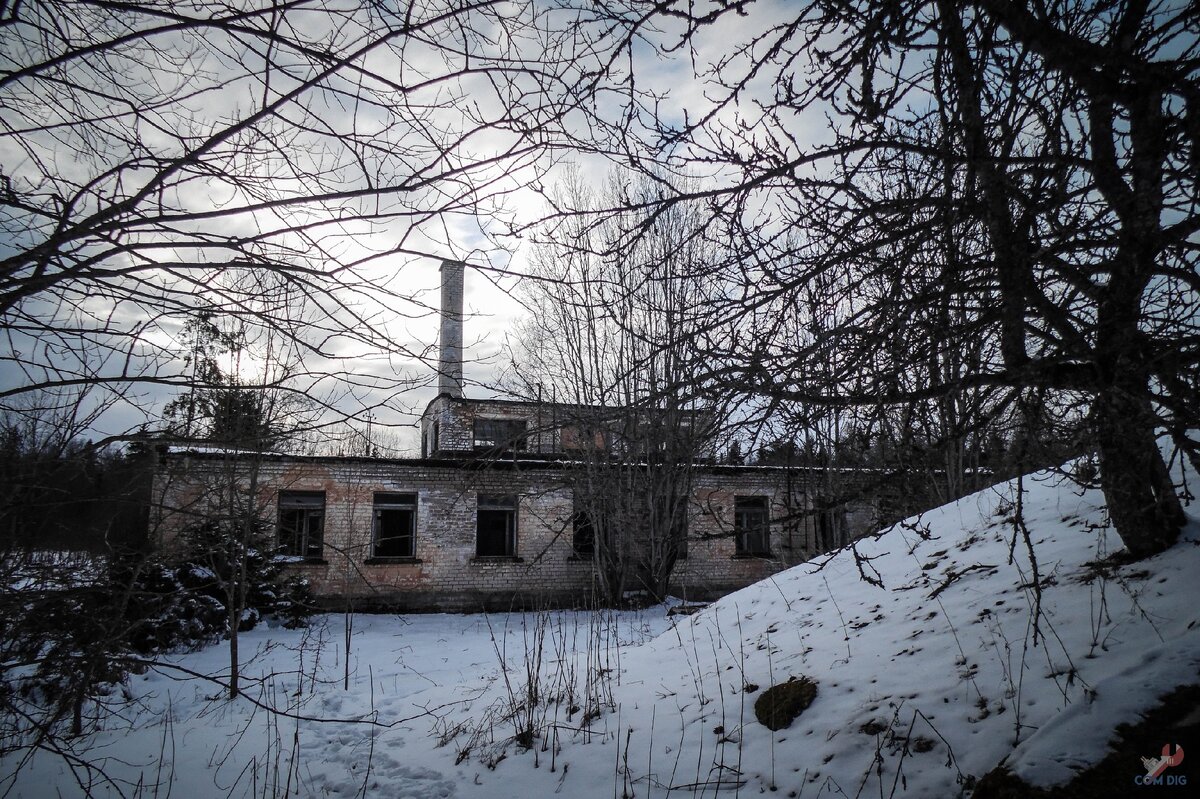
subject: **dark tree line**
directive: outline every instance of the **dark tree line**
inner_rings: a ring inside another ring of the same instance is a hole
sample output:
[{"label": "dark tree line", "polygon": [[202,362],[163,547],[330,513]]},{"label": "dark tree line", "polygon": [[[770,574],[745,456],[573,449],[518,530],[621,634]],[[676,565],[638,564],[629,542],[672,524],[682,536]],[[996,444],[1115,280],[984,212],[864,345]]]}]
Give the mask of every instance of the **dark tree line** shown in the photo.
[{"label": "dark tree line", "polygon": [[[750,452],[749,459],[755,464],[815,469],[823,477],[826,495],[842,494],[872,503],[882,525],[949,503],[973,492],[1040,468],[1055,467],[1073,458],[1090,454],[1083,420],[1062,420],[1028,413],[990,419],[973,426],[966,435],[943,437],[932,414],[901,414],[900,436],[892,426],[868,427],[850,423],[830,435],[813,435],[810,429],[802,438],[780,437],[768,440]],[[1085,461],[1073,474],[1083,482],[1092,482],[1094,465]],[[726,462],[746,462],[739,446],[732,451]],[[840,470],[850,470],[853,479],[839,480]]]},{"label": "dark tree line", "polygon": [[0,429],[0,551],[85,551],[97,553],[136,550],[144,544],[153,456],[142,446],[122,452],[109,448],[96,449],[88,440],[44,438],[35,427],[7,419]]}]

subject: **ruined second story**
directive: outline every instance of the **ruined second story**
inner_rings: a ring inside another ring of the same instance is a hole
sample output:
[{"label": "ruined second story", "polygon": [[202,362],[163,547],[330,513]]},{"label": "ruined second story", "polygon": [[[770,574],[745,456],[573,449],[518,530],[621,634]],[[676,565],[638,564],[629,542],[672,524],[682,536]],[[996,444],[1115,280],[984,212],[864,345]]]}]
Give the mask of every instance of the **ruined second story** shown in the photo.
[{"label": "ruined second story", "polygon": [[711,458],[713,454],[711,439],[712,417],[707,412],[686,410],[659,411],[517,400],[476,399],[440,394],[427,407],[421,418],[421,457],[438,457],[504,453],[551,457],[576,457],[598,454],[627,457],[649,457],[656,453],[684,454],[695,459]]},{"label": "ruined second story", "polygon": [[509,399],[472,399],[464,397],[463,364],[463,321],[464,265],[448,260],[441,265],[441,324],[439,337],[438,394],[425,409],[420,422],[422,458],[505,453],[548,458],[599,455],[627,458],[673,457],[704,460],[713,456],[713,415],[707,411],[666,407],[637,408]]}]

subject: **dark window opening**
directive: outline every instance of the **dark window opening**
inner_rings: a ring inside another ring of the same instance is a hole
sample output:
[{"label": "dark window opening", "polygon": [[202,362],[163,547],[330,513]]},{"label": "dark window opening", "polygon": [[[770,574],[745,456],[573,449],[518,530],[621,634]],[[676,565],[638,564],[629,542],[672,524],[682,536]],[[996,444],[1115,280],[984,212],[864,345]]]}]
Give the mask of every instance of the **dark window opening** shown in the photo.
[{"label": "dark window opening", "polygon": [[590,516],[585,511],[576,511],[572,517],[572,540],[573,556],[580,559],[593,559],[596,551],[596,542],[595,527]]},{"label": "dark window opening", "polygon": [[483,419],[477,419],[474,423],[473,429],[474,447],[478,449],[523,450],[527,448],[527,426],[525,420]]},{"label": "dark window opening", "polygon": [[415,535],[417,504],[416,494],[376,493],[374,499],[373,544],[373,556],[378,558],[401,557],[415,557]]},{"label": "dark window opening", "polygon": [[823,510],[819,510],[816,515],[817,527],[817,548],[819,552],[825,552],[832,549],[832,520],[828,512]]},{"label": "dark window opening", "polygon": [[323,524],[325,508],[325,492],[299,491],[281,491],[279,495],[279,514],[278,539],[280,554],[310,558],[320,558],[323,553]]},{"label": "dark window opening", "polygon": [[764,497],[735,497],[734,529],[737,555],[770,556],[769,515],[768,499]]},{"label": "dark window opening", "polygon": [[825,552],[834,550],[845,544],[845,525],[842,508],[818,502],[816,513],[816,544],[818,551]]},{"label": "dark window opening", "polygon": [[432,427],[430,455],[437,454],[440,448],[440,443],[439,439],[440,435],[439,422],[434,420]]},{"label": "dark window opening", "polygon": [[675,554],[677,559],[683,560],[688,558],[688,522],[686,514],[682,509],[680,509],[672,527],[672,534],[676,549]]},{"label": "dark window opening", "polygon": [[477,513],[477,557],[516,557],[517,497],[509,495],[479,495]]}]

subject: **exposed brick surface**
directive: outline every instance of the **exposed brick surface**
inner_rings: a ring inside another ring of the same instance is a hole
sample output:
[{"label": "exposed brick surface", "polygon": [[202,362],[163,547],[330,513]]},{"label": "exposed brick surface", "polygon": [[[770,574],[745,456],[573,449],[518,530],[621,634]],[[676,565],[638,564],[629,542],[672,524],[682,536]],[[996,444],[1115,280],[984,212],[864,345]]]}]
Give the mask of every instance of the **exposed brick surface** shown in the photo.
[{"label": "exposed brick surface", "polygon": [[[473,610],[540,603],[562,604],[587,601],[593,590],[592,563],[572,558],[571,534],[572,494],[566,479],[570,465],[558,463],[475,462],[426,459],[399,460],[283,457],[256,458],[184,453],[168,455],[156,479],[163,542],[168,544],[181,527],[228,502],[228,485],[248,494],[253,482],[255,502],[262,517],[276,518],[280,490],[325,491],[324,556],[321,563],[296,563],[289,567],[309,577],[316,592],[331,602],[353,598],[359,607],[375,606],[408,609]],[[676,565],[672,592],[690,599],[710,598],[749,584],[816,554],[817,543],[805,482],[785,469],[706,467],[695,469],[688,516],[688,556]],[[373,501],[375,492],[411,493],[417,496],[415,558],[405,562],[372,562]],[[482,494],[518,496],[516,559],[476,558],[477,497]],[[733,529],[734,505],[736,496],[767,496],[771,508],[770,557],[737,557]]]}]

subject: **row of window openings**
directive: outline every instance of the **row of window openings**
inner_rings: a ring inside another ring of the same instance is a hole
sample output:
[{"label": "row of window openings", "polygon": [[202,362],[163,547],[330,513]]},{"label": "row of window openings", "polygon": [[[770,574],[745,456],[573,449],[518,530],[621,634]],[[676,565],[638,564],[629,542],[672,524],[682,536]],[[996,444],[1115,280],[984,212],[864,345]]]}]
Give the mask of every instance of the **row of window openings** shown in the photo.
[{"label": "row of window openings", "polygon": [[[281,553],[309,558],[320,558],[323,553],[323,537],[325,496],[323,492],[288,491],[280,493],[278,534]],[[373,556],[380,558],[414,557],[417,504],[416,494],[377,493],[374,498],[373,517]],[[516,555],[517,497],[510,495],[480,495],[477,504],[477,557],[510,557]],[[767,497],[736,497],[735,502],[734,525],[736,555],[770,556],[769,509]],[[572,517],[572,544],[575,557],[591,557],[595,555],[596,528],[586,513],[578,512]],[[679,558],[687,558],[686,527],[678,537],[680,544]]]},{"label": "row of window openings", "polygon": [[[312,558],[321,558],[323,551],[325,496],[323,492],[288,491],[280,493],[278,535],[282,554]],[[372,556],[379,558],[403,558],[415,556],[415,542],[417,499],[415,494],[376,493],[373,507]],[[482,557],[497,556],[512,556],[516,555],[517,497],[509,495],[479,495],[477,515],[477,555]]]}]

